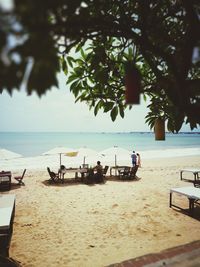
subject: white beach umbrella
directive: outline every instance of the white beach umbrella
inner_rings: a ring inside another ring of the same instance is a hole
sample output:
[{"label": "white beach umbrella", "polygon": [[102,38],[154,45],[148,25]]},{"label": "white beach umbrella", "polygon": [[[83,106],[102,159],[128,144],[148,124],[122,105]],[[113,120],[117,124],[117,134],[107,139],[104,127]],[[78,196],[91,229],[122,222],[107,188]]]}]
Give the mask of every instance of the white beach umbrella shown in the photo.
[{"label": "white beach umbrella", "polygon": [[82,157],[83,161],[83,164],[87,163],[86,162],[86,158],[87,160],[88,161],[92,161],[92,164],[95,160],[95,162],[100,159],[102,158],[101,154],[98,152],[92,149],[86,147],[82,147],[78,149],[78,157]]},{"label": "white beach umbrella", "polygon": [[126,159],[130,157],[131,153],[129,150],[116,146],[112,147],[111,147],[100,152],[100,154],[104,156],[108,159],[112,157],[114,157],[115,166],[117,166],[117,159],[123,159],[123,161],[126,157]]},{"label": "white beach umbrella", "polygon": [[0,149],[0,159],[6,160],[11,159],[22,157],[23,156],[19,154],[8,150],[6,149]]},{"label": "white beach umbrella", "polygon": [[53,155],[58,154],[60,159],[60,167],[61,165],[61,159],[63,153],[66,156],[72,157],[77,156],[78,152],[78,151],[72,148],[67,147],[63,147],[59,146],[61,147],[56,147],[48,151],[43,153],[42,155]]},{"label": "white beach umbrella", "polygon": [[76,151],[72,148],[67,147],[59,146],[57,147],[56,147],[48,151],[43,153],[42,155],[53,155],[63,153],[61,154],[67,153],[72,151]]}]

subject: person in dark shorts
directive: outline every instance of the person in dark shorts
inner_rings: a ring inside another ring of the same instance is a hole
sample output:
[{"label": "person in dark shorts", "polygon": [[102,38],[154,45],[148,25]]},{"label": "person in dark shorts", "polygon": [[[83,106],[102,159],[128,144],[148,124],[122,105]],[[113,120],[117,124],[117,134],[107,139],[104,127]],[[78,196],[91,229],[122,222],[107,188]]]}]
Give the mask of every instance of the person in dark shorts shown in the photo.
[{"label": "person in dark shorts", "polygon": [[136,166],[137,159],[137,155],[136,154],[134,150],[131,156],[132,161],[132,165],[133,167]]}]

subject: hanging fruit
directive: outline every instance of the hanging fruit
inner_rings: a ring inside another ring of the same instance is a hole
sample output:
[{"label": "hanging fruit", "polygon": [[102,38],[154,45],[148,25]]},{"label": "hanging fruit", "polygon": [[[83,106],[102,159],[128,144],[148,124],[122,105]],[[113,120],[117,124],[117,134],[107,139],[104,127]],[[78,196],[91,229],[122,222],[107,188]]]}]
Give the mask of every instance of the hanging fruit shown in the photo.
[{"label": "hanging fruit", "polygon": [[133,63],[127,63],[125,67],[125,94],[126,104],[139,104],[140,102],[141,81],[141,80],[139,71]]},{"label": "hanging fruit", "polygon": [[162,118],[157,118],[155,121],[154,128],[155,136],[155,140],[165,140],[165,120]]}]

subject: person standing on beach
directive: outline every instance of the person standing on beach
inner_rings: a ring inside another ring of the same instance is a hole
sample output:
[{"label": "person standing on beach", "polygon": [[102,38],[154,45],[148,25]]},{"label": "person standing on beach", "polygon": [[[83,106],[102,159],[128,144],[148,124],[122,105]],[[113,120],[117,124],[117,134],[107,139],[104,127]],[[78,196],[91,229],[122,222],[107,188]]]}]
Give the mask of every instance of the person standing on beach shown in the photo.
[{"label": "person standing on beach", "polygon": [[141,168],[141,158],[139,153],[136,153],[137,157],[137,161],[136,165]]},{"label": "person standing on beach", "polygon": [[135,152],[134,150],[131,156],[132,161],[132,165],[133,167],[136,166],[137,160],[137,156]]}]

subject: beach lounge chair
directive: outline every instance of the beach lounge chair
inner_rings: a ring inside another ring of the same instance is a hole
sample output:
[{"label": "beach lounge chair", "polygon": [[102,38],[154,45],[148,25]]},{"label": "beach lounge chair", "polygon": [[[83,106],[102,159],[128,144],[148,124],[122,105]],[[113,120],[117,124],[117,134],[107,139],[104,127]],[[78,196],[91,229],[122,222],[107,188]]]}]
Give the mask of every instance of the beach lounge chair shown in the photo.
[{"label": "beach lounge chair", "polygon": [[[0,255],[4,256],[9,257],[9,249],[11,241],[13,230],[13,225],[15,213],[15,195],[13,194],[1,194],[0,201]],[[0,263],[0,266],[8,266],[6,265],[1,265]]]},{"label": "beach lounge chair", "polygon": [[195,205],[198,204],[199,206],[200,196],[200,189],[195,187],[183,187],[179,188],[174,188],[170,189],[170,193],[169,204],[170,207],[174,207],[179,209],[181,210],[185,210],[179,206],[176,205],[178,204],[173,204],[172,201],[172,197],[173,193],[175,193],[179,195],[182,195],[188,198],[189,204],[189,215],[190,213],[193,217],[194,209]]},{"label": "beach lounge chair", "polygon": [[25,185],[25,183],[23,181],[24,175],[25,177],[26,170],[25,168],[21,176],[15,176],[14,179],[19,182],[17,183],[20,185]]},{"label": "beach lounge chair", "polygon": [[58,182],[60,178],[59,179],[59,174],[51,171],[49,167],[47,167],[47,171],[48,171],[50,177],[49,181],[53,181],[54,183]]},{"label": "beach lounge chair", "polygon": [[118,171],[119,175],[119,179],[129,179],[130,175],[130,173],[131,167],[127,166],[124,167],[124,168]]}]

